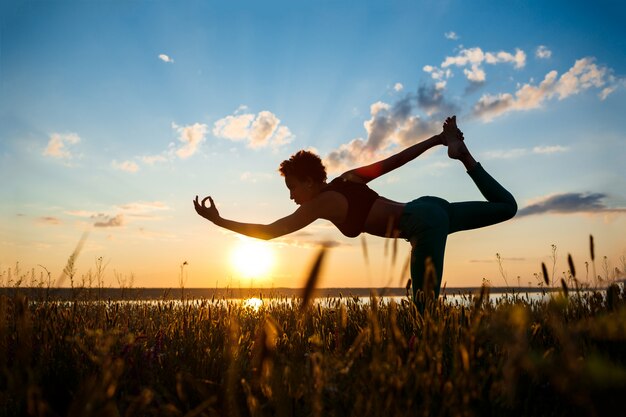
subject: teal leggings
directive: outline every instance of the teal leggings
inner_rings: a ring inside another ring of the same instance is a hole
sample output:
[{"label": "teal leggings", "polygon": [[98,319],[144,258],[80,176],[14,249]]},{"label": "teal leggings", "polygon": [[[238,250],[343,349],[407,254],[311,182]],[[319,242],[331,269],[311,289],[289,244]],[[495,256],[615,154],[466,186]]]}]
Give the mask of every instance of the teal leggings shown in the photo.
[{"label": "teal leggings", "polygon": [[438,197],[426,196],[417,199],[407,204],[399,221],[400,237],[409,240],[412,246],[410,271],[412,280],[413,298],[417,302],[416,297],[417,291],[423,289],[425,280],[426,260],[431,258],[435,274],[434,290],[436,299],[438,297],[442,280],[445,246],[448,235],[459,231],[474,229],[491,225],[510,219],[516,214],[517,205],[513,196],[492,177],[479,164],[468,173],[480,191],[487,200],[486,202],[465,202],[451,203]]}]

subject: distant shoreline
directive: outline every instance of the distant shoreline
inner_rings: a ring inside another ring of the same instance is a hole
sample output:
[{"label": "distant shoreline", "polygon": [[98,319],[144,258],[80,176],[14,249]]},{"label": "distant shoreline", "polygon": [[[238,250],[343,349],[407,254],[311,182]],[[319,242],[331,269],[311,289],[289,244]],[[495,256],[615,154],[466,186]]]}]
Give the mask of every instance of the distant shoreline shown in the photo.
[{"label": "distant shoreline", "polygon": [[[24,295],[31,299],[42,299],[69,300],[78,299],[91,300],[95,299],[108,300],[179,300],[183,295],[187,299],[210,299],[214,298],[237,299],[255,297],[263,298],[296,297],[302,295],[302,289],[281,287],[271,288],[186,288],[182,290],[178,288],[65,288],[3,287],[0,290],[0,295],[12,296],[17,293]],[[318,288],[314,295],[319,298],[334,297],[367,297],[374,293],[380,296],[402,297],[407,294],[406,289],[401,287],[381,288],[363,288],[339,287],[335,288]],[[519,294],[549,292],[557,292],[562,290],[561,286],[548,288],[543,287],[489,287],[490,293],[495,294]],[[449,287],[442,291],[442,295],[477,294],[482,287]],[[582,289],[583,291],[604,290],[604,287],[591,287]],[[573,287],[569,291],[576,291]]]}]

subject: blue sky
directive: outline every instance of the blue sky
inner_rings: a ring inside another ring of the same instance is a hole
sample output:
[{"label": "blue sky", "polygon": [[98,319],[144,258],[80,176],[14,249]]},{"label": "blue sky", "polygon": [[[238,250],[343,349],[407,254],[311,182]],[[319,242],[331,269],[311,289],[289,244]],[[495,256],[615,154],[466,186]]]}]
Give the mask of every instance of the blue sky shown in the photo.
[{"label": "blue sky", "polygon": [[[27,1],[2,3],[0,42],[0,269],[4,280],[17,261],[25,271],[42,264],[58,275],[84,230],[90,231],[79,264],[79,273],[86,274],[100,255],[109,261],[109,278],[134,275],[136,286],[175,286],[179,264],[188,261],[189,286],[226,285],[243,279],[229,257],[242,240],[203,221],[191,209],[193,195],[213,195],[224,217],[266,223],[295,209],[276,170],[279,163],[300,148],[314,148],[328,162],[332,176],[361,163],[367,163],[435,133],[445,116],[455,112],[473,153],[517,197],[521,212],[515,220],[496,227],[450,236],[444,275],[449,286],[478,285],[483,278],[502,283],[494,253],[502,253],[508,273],[525,284],[549,257],[551,243],[560,248],[559,270],[566,271],[565,254],[571,251],[582,264],[587,258],[587,238],[592,233],[611,267],[623,268],[626,192],[624,107],[626,103],[624,22],[626,6],[619,2],[464,2],[316,2]],[[256,279],[258,285],[297,286],[318,241],[335,242],[323,286],[380,286],[401,272],[389,269],[383,241],[367,237],[371,264],[364,264],[360,239],[348,240],[322,221],[304,231],[269,244],[274,258],[272,269]],[[453,201],[481,198],[460,166],[439,149],[371,184],[380,193],[403,202],[431,193]]]}]

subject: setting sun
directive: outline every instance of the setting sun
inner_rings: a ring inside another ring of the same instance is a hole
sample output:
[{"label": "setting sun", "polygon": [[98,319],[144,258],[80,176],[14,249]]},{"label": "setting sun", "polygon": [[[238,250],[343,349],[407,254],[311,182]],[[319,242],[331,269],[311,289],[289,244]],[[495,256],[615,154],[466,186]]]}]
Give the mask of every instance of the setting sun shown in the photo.
[{"label": "setting sun", "polygon": [[266,275],[270,270],[273,264],[274,260],[273,250],[264,242],[248,241],[243,241],[232,251],[231,260],[233,266],[242,277],[251,278],[260,277]]}]

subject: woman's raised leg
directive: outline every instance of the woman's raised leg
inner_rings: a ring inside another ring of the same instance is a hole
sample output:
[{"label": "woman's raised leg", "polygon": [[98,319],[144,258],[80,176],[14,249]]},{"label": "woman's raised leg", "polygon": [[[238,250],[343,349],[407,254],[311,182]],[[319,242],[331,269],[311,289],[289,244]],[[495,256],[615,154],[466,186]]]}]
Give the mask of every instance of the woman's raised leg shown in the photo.
[{"label": "woman's raised leg", "polygon": [[[513,196],[489,174],[483,168],[473,157],[462,139],[462,132],[456,135],[448,134],[448,154],[450,158],[459,160],[463,163],[472,179],[487,201],[483,202],[469,202],[451,203],[449,207],[450,221],[450,228],[449,233],[483,227],[498,223],[512,218],[517,213],[517,204]],[[455,123],[452,128],[457,128]]]}]

